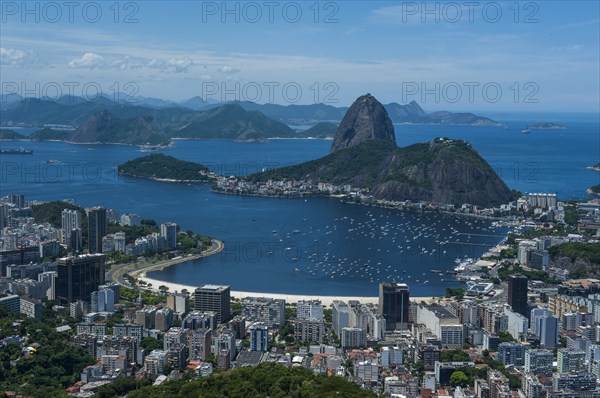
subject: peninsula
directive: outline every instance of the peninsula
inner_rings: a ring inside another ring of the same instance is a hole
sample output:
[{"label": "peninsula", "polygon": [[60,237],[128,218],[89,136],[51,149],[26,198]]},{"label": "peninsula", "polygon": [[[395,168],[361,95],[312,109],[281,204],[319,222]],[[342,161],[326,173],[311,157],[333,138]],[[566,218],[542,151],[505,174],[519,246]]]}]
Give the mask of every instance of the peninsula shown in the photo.
[{"label": "peninsula", "polygon": [[446,204],[470,204],[487,207],[507,203],[512,199],[512,192],[482,157],[466,141],[443,138],[438,138],[428,143],[421,143],[402,148],[396,146],[393,124],[384,106],[372,96],[368,94],[358,98],[348,110],[337,130],[329,156],[292,166],[270,170],[238,179],[222,179],[217,182],[214,191],[249,195],[280,196],[278,190],[293,192],[297,196],[339,193],[362,195],[376,199],[422,201]]}]

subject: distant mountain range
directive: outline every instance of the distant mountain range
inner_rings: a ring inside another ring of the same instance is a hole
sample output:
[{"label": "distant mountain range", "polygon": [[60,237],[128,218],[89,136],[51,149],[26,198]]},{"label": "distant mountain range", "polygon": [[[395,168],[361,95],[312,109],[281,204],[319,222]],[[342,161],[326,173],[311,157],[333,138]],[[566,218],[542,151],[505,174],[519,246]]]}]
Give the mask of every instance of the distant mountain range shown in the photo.
[{"label": "distant mountain range", "polygon": [[[237,104],[247,111],[258,111],[271,118],[288,125],[312,125],[322,121],[337,122],[341,121],[348,107],[335,107],[327,104],[295,105],[262,104],[246,101],[221,103],[213,101],[206,101],[198,96],[179,102],[139,96],[129,97],[123,93],[112,96],[102,96],[91,102],[79,97],[62,97],[57,100],[41,99],[23,99],[16,94],[1,95],[0,107],[2,111],[0,122],[5,126],[8,122],[26,124],[61,124],[77,126],[98,111],[109,110],[118,118],[127,118],[145,116],[152,116],[161,127],[174,126],[178,127],[194,116],[189,115],[195,111],[204,111],[230,104]],[[500,125],[495,120],[469,113],[438,112],[427,113],[413,100],[410,104],[403,105],[393,102],[384,106],[393,123],[404,123],[494,126]]]}]

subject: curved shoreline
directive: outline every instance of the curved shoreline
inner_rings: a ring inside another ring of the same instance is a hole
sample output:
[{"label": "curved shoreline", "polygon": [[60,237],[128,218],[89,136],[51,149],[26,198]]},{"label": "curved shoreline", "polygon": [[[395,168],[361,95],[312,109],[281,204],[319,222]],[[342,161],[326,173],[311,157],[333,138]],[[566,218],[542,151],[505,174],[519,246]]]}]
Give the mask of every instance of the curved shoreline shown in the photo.
[{"label": "curved shoreline", "polygon": [[[376,296],[334,296],[314,294],[313,295],[307,294],[303,295],[299,294],[271,293],[263,292],[251,292],[232,290],[231,297],[238,299],[242,299],[248,297],[264,297],[276,299],[283,299],[287,302],[296,302],[302,300],[310,300],[319,299],[325,306],[330,306],[334,300],[340,300],[344,301],[357,300],[363,303],[378,303],[379,298]],[[138,278],[151,285],[150,290],[155,291],[160,291],[156,288],[161,285],[168,287],[169,292],[179,292],[184,289],[191,293],[199,286],[188,285],[162,281],[147,277],[144,271]],[[410,297],[410,301],[422,302],[420,301],[432,302],[440,297]]]},{"label": "curved shoreline", "polygon": [[136,268],[137,263],[132,263],[126,264],[117,269],[109,271],[108,276],[110,273],[110,280],[120,284],[129,286],[129,283],[125,282],[124,277],[127,275],[137,278],[141,274],[144,278],[147,272],[149,272],[164,269],[174,265],[191,261],[217,254],[223,250],[225,246],[223,242],[216,239],[212,239],[213,246],[199,254],[192,255],[156,262],[158,263],[147,264]]}]

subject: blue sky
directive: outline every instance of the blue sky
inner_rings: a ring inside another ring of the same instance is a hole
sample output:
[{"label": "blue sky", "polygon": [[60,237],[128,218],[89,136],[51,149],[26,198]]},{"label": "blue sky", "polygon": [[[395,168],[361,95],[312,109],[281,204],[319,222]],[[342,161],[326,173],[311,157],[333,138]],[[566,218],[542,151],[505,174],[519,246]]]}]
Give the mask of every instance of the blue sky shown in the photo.
[{"label": "blue sky", "polygon": [[600,111],[600,61],[600,9],[597,1],[491,2],[382,2],[374,1],[220,2],[181,1],[107,2],[75,2],[72,9],[60,2],[3,2],[1,6],[0,57],[2,90],[46,94],[51,97],[56,93],[82,95],[85,86],[89,97],[98,91],[111,96],[115,91],[179,101],[197,95],[217,100],[252,100],[285,104],[324,102],[333,105],[349,105],[357,96],[369,92],[385,103],[416,101],[427,110],[476,111]]}]

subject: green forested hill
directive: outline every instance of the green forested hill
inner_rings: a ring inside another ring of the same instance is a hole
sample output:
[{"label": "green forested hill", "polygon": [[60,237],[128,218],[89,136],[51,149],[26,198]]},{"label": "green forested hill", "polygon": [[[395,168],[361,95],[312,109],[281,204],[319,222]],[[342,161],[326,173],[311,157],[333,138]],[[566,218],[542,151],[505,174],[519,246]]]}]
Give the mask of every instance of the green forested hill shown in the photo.
[{"label": "green forested hill", "polygon": [[303,368],[289,368],[273,363],[263,363],[255,367],[241,368],[219,373],[189,382],[183,381],[168,382],[158,387],[145,387],[137,391],[133,391],[128,394],[128,398],[167,398],[171,397],[192,398],[226,397],[233,398],[260,398],[309,397],[313,398],[326,397],[339,397],[350,398],[375,397],[375,395],[340,377],[328,377],[321,375],[315,376],[310,370]]},{"label": "green forested hill", "polygon": [[292,166],[267,171],[248,176],[249,180],[259,182],[271,180],[311,180],[315,182],[328,182],[339,185],[349,184],[354,187],[368,189],[375,198],[397,200],[422,200],[440,203],[452,203],[456,204],[469,203],[486,207],[506,203],[512,199],[511,191],[490,166],[469,144],[463,141],[438,138],[429,143],[420,143],[401,148],[392,143],[376,140],[368,141],[330,154],[322,158]]},{"label": "green forested hill", "polygon": [[20,134],[13,130],[5,129],[0,129],[0,140],[16,140],[25,139],[28,138]]},{"label": "green forested hill", "polygon": [[314,125],[308,129],[297,133],[298,137],[324,138],[332,138],[335,136],[338,126],[337,124],[329,122],[322,122]]},{"label": "green forested hill", "polygon": [[168,155],[160,154],[152,154],[147,156],[142,157],[131,160],[119,166],[118,169],[119,174],[124,175],[142,178],[159,179],[168,179],[180,181],[208,181],[211,179],[207,174],[210,170],[201,164],[180,160]]}]

